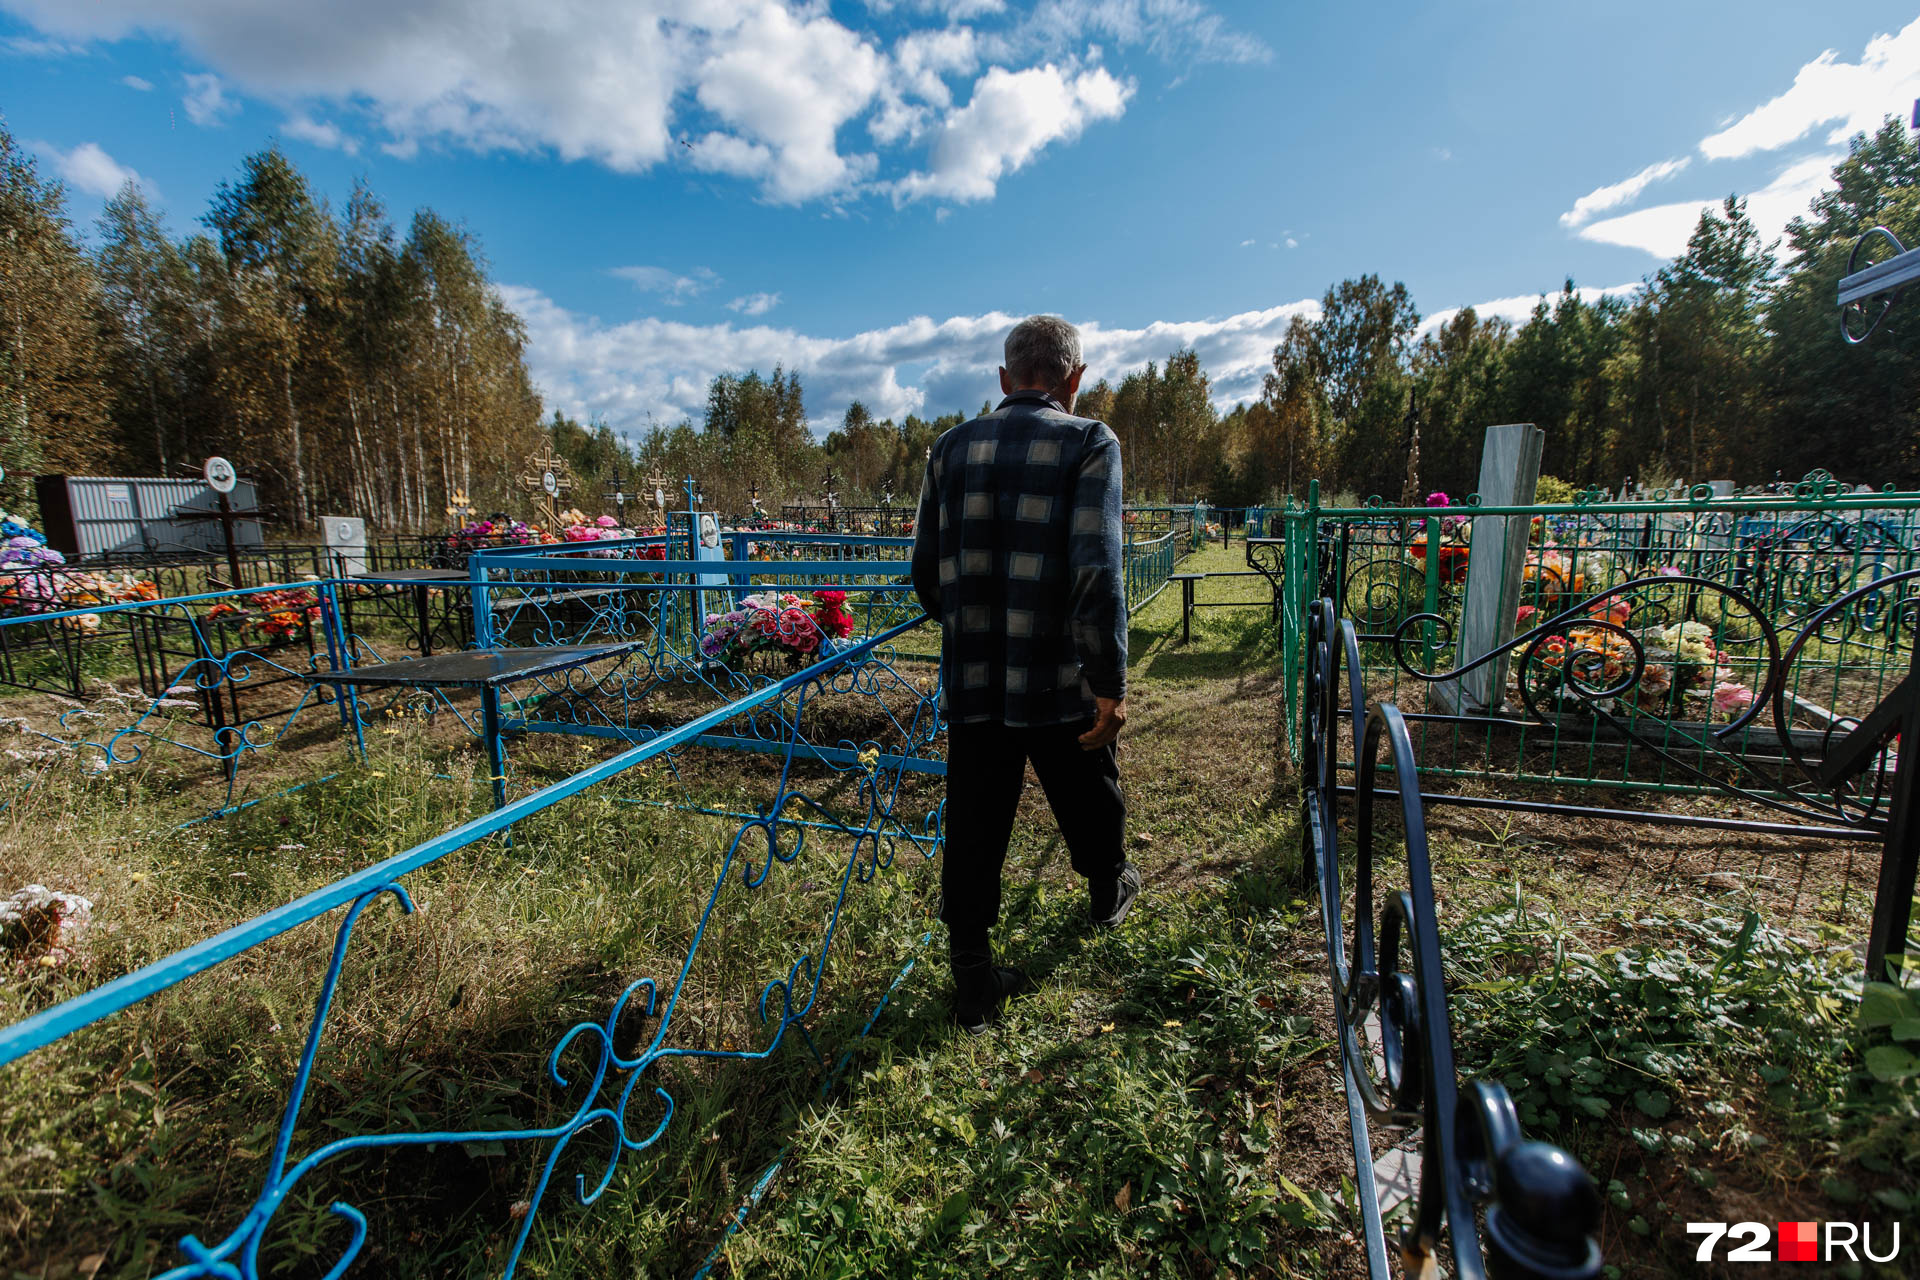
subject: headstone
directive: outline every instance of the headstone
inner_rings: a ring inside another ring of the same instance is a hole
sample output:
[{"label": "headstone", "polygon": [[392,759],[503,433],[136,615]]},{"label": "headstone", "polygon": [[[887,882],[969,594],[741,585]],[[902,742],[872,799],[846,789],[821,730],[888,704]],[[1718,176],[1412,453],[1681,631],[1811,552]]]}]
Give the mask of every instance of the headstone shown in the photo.
[{"label": "headstone", "polygon": [[321,521],[326,546],[341,576],[356,576],[367,572],[365,527],[363,518],[342,516],[322,516]]},{"label": "headstone", "polygon": [[[723,561],[726,557],[723,534],[716,515],[690,508],[687,514],[691,546],[689,558],[695,561]],[[705,620],[710,608],[723,608],[727,597],[724,592],[718,593],[710,604],[707,588],[725,588],[731,583],[726,573],[697,572],[694,579],[701,589],[691,593],[696,635],[706,636]]]},{"label": "headstone", "polygon": [[[1434,686],[1434,697],[1454,714],[1492,714],[1501,708],[1511,658],[1504,651],[1513,638],[1531,522],[1528,515],[1502,517],[1472,516],[1467,577],[1455,664],[1464,664],[1496,651],[1498,658],[1459,679]],[[1545,433],[1531,423],[1490,426],[1485,433],[1477,493],[1482,507],[1526,507],[1534,504]]]}]

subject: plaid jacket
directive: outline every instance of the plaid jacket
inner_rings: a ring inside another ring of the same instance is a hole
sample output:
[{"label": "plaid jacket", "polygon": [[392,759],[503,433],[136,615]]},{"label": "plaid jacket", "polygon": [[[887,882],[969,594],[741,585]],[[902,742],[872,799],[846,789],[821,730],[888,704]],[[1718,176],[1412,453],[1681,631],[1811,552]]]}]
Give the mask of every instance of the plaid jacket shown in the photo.
[{"label": "plaid jacket", "polygon": [[1104,423],[1070,415],[1041,392],[1017,392],[993,411],[944,433],[932,446],[916,521],[912,565],[914,587],[927,612],[942,621],[943,707],[952,723],[996,721],[1013,726],[1049,725],[1094,717],[1094,696],[1119,698],[1125,695],[1127,647],[1121,462],[1117,437]]}]

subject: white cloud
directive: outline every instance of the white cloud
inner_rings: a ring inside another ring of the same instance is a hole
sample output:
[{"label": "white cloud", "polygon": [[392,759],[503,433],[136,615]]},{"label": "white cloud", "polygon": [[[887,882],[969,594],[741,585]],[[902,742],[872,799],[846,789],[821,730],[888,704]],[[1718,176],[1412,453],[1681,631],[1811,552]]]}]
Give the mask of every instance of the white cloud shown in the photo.
[{"label": "white cloud", "polygon": [[1120,46],[1143,45],[1156,56],[1179,67],[1202,63],[1263,63],[1271,60],[1272,50],[1258,38],[1235,30],[1198,0],[1041,0],[1022,24],[989,40],[990,57],[1003,61],[1029,57],[1035,49],[1053,57],[1074,49],[1076,41],[1107,39]]},{"label": "white cloud", "polygon": [[[1831,49],[1800,67],[1790,88],[1743,115],[1728,120],[1698,144],[1700,154],[1710,160],[1743,158],[1788,147],[1824,126],[1830,126],[1822,141],[1828,149],[1842,145],[1855,133],[1876,129],[1887,114],[1904,115],[1905,105],[1920,97],[1920,18],[1895,33],[1873,36],[1857,63],[1845,62]],[[1719,198],[1670,202],[1594,221],[1596,214],[1632,203],[1653,183],[1673,177],[1688,166],[1688,157],[1653,164],[1621,182],[1599,188],[1580,198],[1559,220],[1585,240],[1639,249],[1662,259],[1681,254],[1704,209],[1719,207]],[[1805,212],[1812,198],[1825,187],[1842,153],[1830,149],[1801,156],[1783,165],[1771,181],[1748,196],[1748,213],[1765,240],[1777,239],[1790,219]]]},{"label": "white cloud", "polygon": [[1051,63],[1015,73],[993,66],[976,82],[970,102],[949,114],[936,131],[930,157],[930,171],[909,174],[894,186],[897,202],[930,197],[969,201],[992,198],[1000,178],[1025,166],[1049,143],[1076,138],[1087,124],[1120,116],[1134,91],[1132,82],[1120,82],[1102,67],[1076,72]]},{"label": "white cloud", "polygon": [[1589,221],[1597,214],[1633,202],[1651,184],[1672,177],[1687,168],[1691,159],[1685,156],[1649,165],[1633,175],[1619,182],[1597,188],[1576,200],[1572,208],[1560,216],[1561,225],[1571,228],[1578,227]]},{"label": "white cloud", "polygon": [[129,88],[141,92],[149,92],[156,86],[150,81],[137,75],[130,74],[122,77],[120,83]]},{"label": "white cloud", "polygon": [[1293,250],[1299,248],[1299,241],[1295,238],[1290,236],[1285,238],[1284,242],[1286,249]]},{"label": "white cloud", "polygon": [[1841,62],[1836,51],[1828,50],[1799,69],[1790,88],[1700,142],[1700,152],[1709,159],[1735,158],[1786,147],[1824,125],[1833,125],[1824,140],[1831,145],[1843,144],[1853,133],[1876,129],[1886,114],[1904,115],[1907,106],[1920,96],[1920,18],[1893,35],[1878,34],[1868,42],[1858,63]]},{"label": "white cloud", "polygon": [[887,14],[897,10],[938,15],[956,23],[1003,12],[1006,6],[1003,0],[865,0],[866,7],[873,12]]},{"label": "white cloud", "polygon": [[609,274],[629,282],[642,292],[661,294],[668,305],[678,305],[698,295],[721,281],[721,277],[709,268],[700,266],[683,275],[658,266],[636,265],[616,267],[609,270]]},{"label": "white cloud", "polygon": [[[1678,202],[1652,207],[1592,223],[1580,229],[1579,234],[1583,239],[1640,249],[1658,258],[1671,258],[1683,253],[1703,210],[1720,208],[1720,199]],[[1838,152],[1804,157],[1788,165],[1767,185],[1748,196],[1747,212],[1764,240],[1776,240],[1791,218],[1805,213],[1813,197],[1831,182],[1831,170],[1842,157]]]},{"label": "white cloud", "polygon": [[117,162],[95,142],[85,142],[65,151],[48,143],[34,142],[27,145],[48,160],[63,182],[75,190],[104,199],[112,198],[130,181],[152,196],[152,185],[134,170]]},{"label": "white cloud", "polygon": [[70,41],[16,36],[5,39],[0,45],[9,53],[16,56],[46,58],[78,55],[85,52],[84,46]]},{"label": "white cloud", "polygon": [[825,15],[802,20],[778,3],[765,3],[751,18],[719,36],[698,70],[697,100],[759,149],[754,164],[772,199],[793,203],[844,191],[869,174],[877,162],[872,156],[842,156],[835,140],[840,126],[866,109],[878,89],[884,61],[874,46]]},{"label": "white cloud", "polygon": [[[529,365],[550,404],[571,414],[603,417],[619,431],[643,431],[649,418],[665,424],[703,415],[708,383],[715,374],[756,368],[766,375],[778,364],[799,372],[806,388],[808,413],[818,422],[837,422],[849,402],[859,398],[880,418],[970,410],[998,394],[995,376],[1006,331],[1022,317],[998,312],[936,321],[924,316],[842,338],[826,338],[771,326],[692,325],[649,317],[613,325],[563,309],[537,289],[507,285],[501,296],[527,322]],[[1223,407],[1258,396],[1271,353],[1294,314],[1317,315],[1317,303],[1307,300],[1259,311],[1193,322],[1159,322],[1135,329],[1107,328],[1093,321],[1080,324],[1090,377],[1113,380],[1182,346],[1193,345],[1213,379],[1214,399]],[[902,383],[901,368],[919,369],[911,382]]]},{"label": "white cloud", "polygon": [[945,110],[951,106],[952,96],[946,77],[973,71],[980,60],[973,28],[951,27],[938,30],[912,33],[897,41],[890,56],[890,66],[880,85],[877,107],[868,123],[869,131],[877,143],[888,146],[902,139],[917,141],[924,135],[932,110]]},{"label": "white cloud", "polygon": [[1241,248],[1253,246],[1257,240],[1249,238],[1250,239],[1245,239],[1240,242],[1240,246]]},{"label": "white cloud", "polygon": [[777,292],[757,292],[733,300],[727,304],[729,309],[751,317],[756,317],[766,314],[781,302],[781,294]]},{"label": "white cloud", "polygon": [[[173,42],[201,70],[188,78],[187,115],[200,124],[219,124],[249,97],[274,105],[288,117],[287,133],[330,145],[351,135],[402,159],[437,146],[481,152],[544,153],[637,173],[669,160],[758,183],[762,197],[779,202],[840,201],[863,191],[897,192],[902,173],[938,184],[961,162],[951,81],[987,69],[1072,83],[1071,119],[994,157],[975,150],[967,182],[991,193],[990,170],[1012,171],[1045,142],[1074,137],[1086,120],[1118,115],[1129,87],[1092,67],[1100,55],[1088,42],[1144,48],[1169,62],[1256,62],[1272,57],[1265,44],[1230,27],[1199,0],[1044,0],[1024,14],[997,0],[883,0],[868,7],[893,13],[885,37],[838,20],[825,0],[571,0],[559,5],[529,5],[520,0],[340,0],[324,5],[266,4],[243,0],[0,0],[6,10],[34,27],[46,46],[140,38]],[[876,148],[947,146],[947,163],[910,154],[882,157],[844,144],[862,118]]]},{"label": "white cloud", "polygon": [[224,125],[226,118],[240,110],[240,103],[225,94],[223,83],[217,75],[204,73],[185,75],[186,92],[183,98],[183,105],[190,120],[202,126],[211,127]]},{"label": "white cloud", "polygon": [[[1477,317],[1482,320],[1502,318],[1516,325],[1525,323],[1542,300],[1551,308],[1560,295],[1559,290],[1552,293],[1510,296],[1472,304]],[[1639,281],[1601,288],[1577,286],[1573,292],[1584,302],[1591,304],[1605,297],[1630,296],[1640,291],[1643,286]],[[1422,337],[1447,325],[1465,308],[1456,307],[1438,311],[1424,318],[1416,331],[1416,336]]]},{"label": "white cloud", "polygon": [[340,150],[349,155],[358,154],[358,142],[330,121],[315,119],[303,113],[296,113],[289,116],[283,126],[283,131],[289,136],[328,149]]}]

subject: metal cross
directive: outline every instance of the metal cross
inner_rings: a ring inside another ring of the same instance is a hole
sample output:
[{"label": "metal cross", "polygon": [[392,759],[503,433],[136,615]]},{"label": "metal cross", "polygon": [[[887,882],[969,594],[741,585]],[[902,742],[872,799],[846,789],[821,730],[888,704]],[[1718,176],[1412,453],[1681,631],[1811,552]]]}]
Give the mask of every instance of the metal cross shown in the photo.
[{"label": "metal cross", "polygon": [[617,517],[624,525],[624,505],[630,496],[624,490],[625,478],[620,468],[616,462],[609,478],[610,489],[603,494],[603,500],[611,502],[616,506]]},{"label": "metal cross", "polygon": [[650,495],[654,505],[659,513],[664,513],[666,502],[665,487],[667,480],[665,476],[660,474],[656,465],[654,474],[650,476],[647,482],[650,487]]},{"label": "metal cross", "polygon": [[838,479],[830,467],[823,477],[822,486],[827,507],[831,509],[837,508],[837,489]]},{"label": "metal cross", "polygon": [[[520,477],[520,484],[532,494],[545,494],[545,510],[548,526],[557,523],[561,495],[572,490],[574,483],[570,468],[565,460],[556,455],[550,445],[543,445],[540,450],[526,458],[527,472]],[[541,503],[537,496],[534,500],[537,510]]]},{"label": "metal cross", "polygon": [[470,522],[474,508],[463,487],[457,487],[450,496],[445,515],[463,525]]}]

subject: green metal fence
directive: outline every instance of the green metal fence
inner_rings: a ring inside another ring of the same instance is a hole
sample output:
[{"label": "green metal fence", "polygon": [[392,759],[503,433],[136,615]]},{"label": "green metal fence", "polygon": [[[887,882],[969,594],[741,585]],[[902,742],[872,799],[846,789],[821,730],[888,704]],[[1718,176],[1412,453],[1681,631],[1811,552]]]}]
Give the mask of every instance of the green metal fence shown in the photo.
[{"label": "green metal fence", "polygon": [[1178,560],[1190,552],[1190,537],[1179,531],[1170,531],[1153,538],[1136,542],[1130,533],[1125,552],[1126,595],[1129,611],[1137,611],[1153,600],[1166,586]]},{"label": "green metal fence", "polygon": [[1907,674],[1914,580],[1898,576],[1920,569],[1920,492],[1848,493],[1817,472],[1790,492],[1717,499],[1704,487],[1638,502],[1613,502],[1594,492],[1562,505],[1322,508],[1317,496],[1267,521],[1283,571],[1282,637],[1287,731],[1297,757],[1300,742],[1304,624],[1311,599],[1328,596],[1358,631],[1359,682],[1366,700],[1398,706],[1409,719],[1423,776],[1594,786],[1653,793],[1739,792],[1762,805],[1793,801],[1808,760],[1870,713]]}]

